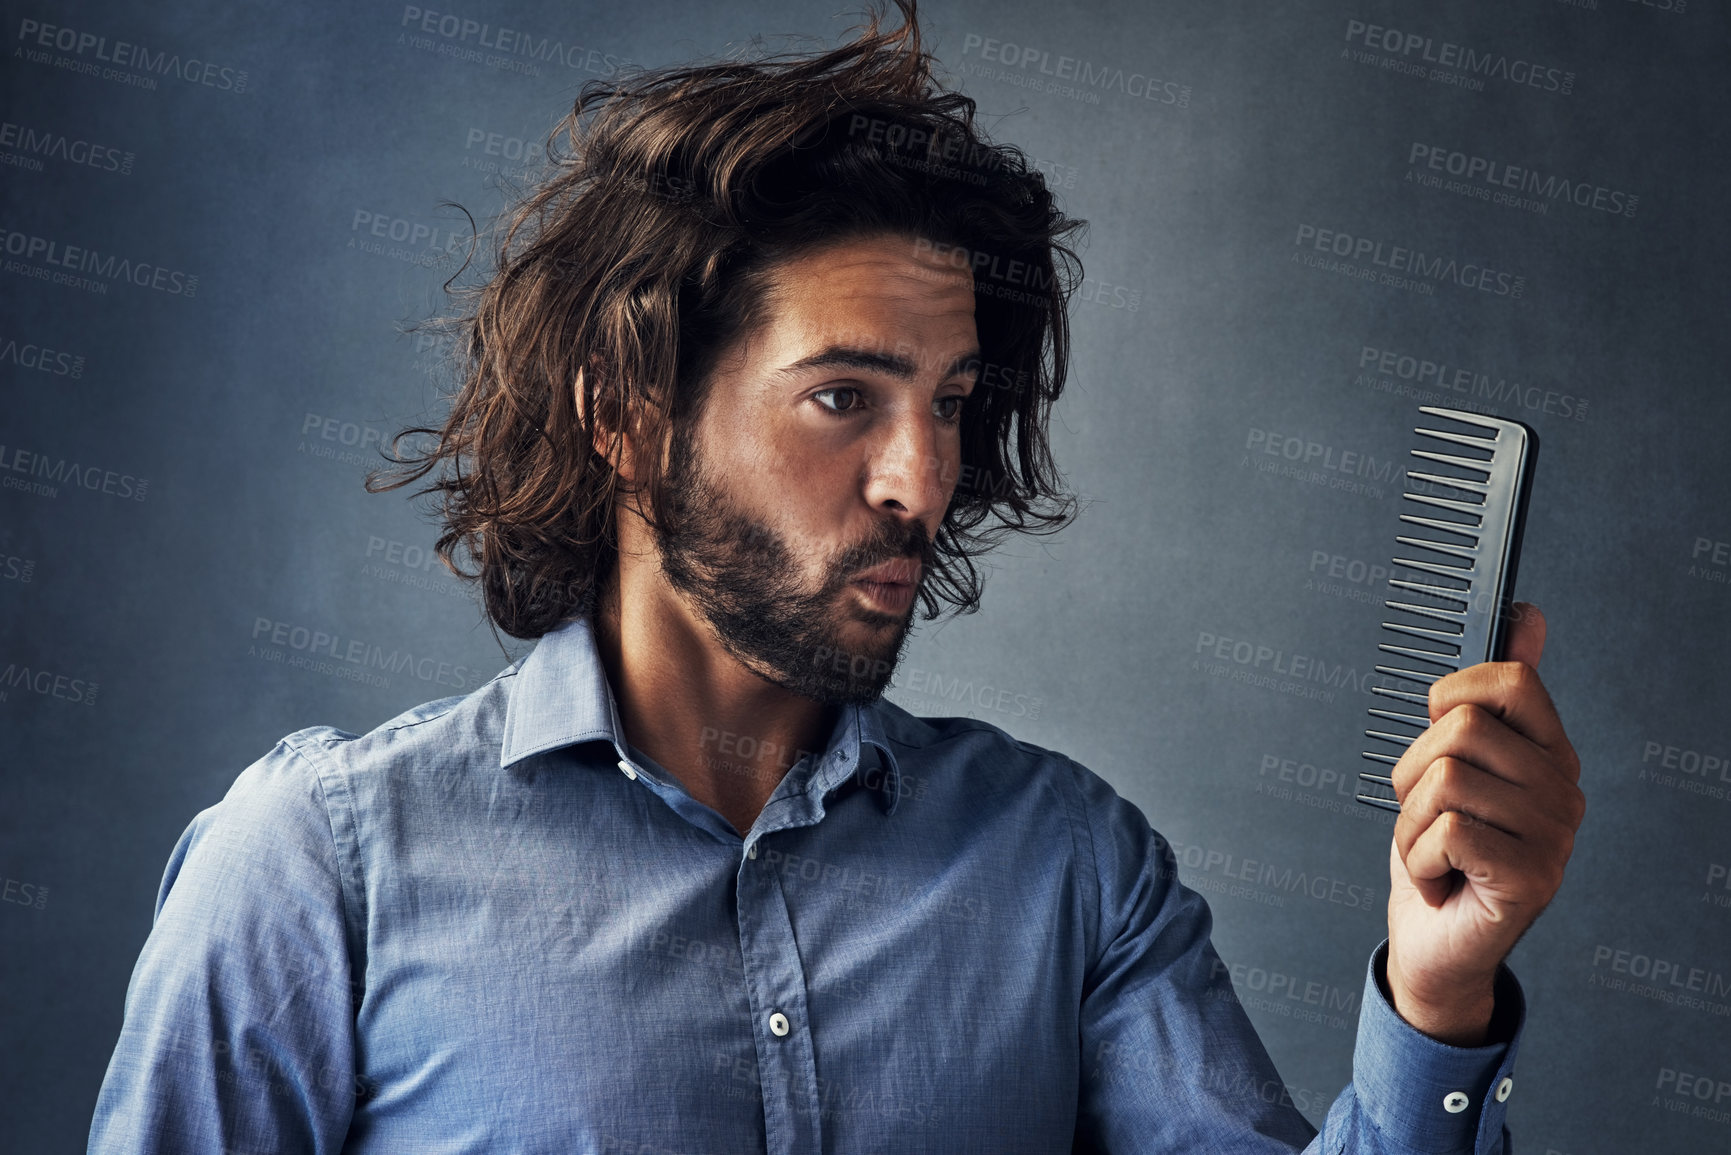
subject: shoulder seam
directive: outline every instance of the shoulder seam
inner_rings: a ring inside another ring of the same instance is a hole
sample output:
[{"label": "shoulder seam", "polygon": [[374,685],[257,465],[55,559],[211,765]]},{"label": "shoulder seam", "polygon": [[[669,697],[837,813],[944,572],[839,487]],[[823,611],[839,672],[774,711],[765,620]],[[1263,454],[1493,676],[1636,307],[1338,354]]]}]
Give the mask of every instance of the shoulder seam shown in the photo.
[{"label": "shoulder seam", "polygon": [[[349,989],[352,1011],[357,1009],[365,988],[366,958],[365,940],[366,908],[365,893],[357,863],[350,858],[358,852],[358,824],[354,812],[351,795],[344,784],[341,801],[346,812],[346,826],[351,836],[347,850],[337,831],[338,817],[332,799],[332,782],[327,780],[327,773],[335,772],[319,751],[304,748],[303,730],[282,738],[282,744],[309,767],[318,786],[327,821],[337,873],[350,972]],[[342,741],[353,741],[355,736],[346,736]]]},{"label": "shoulder seam", "polygon": [[[1035,754],[1053,754],[1058,752],[1031,746],[1000,727],[983,720],[959,716],[946,716],[939,720],[960,722],[965,724],[954,728],[950,736],[957,734],[988,734],[997,736],[1026,753]],[[925,748],[923,744],[918,744],[889,732],[886,727],[885,738],[896,745],[916,749]],[[908,715],[914,720],[923,724],[929,730],[934,729],[927,718],[914,715]]]},{"label": "shoulder seam", "polygon": [[[1067,804],[1070,811],[1070,823],[1073,848],[1079,860],[1084,858],[1091,869],[1093,888],[1091,900],[1084,896],[1085,959],[1086,973],[1092,973],[1099,956],[1101,889],[1098,861],[1092,829],[1087,812],[1087,801],[1078,778],[1083,769],[1080,764],[1066,755],[1059,755],[1069,770],[1065,783]],[[1077,831],[1079,825],[1087,843],[1085,857]]]},{"label": "shoulder seam", "polygon": [[379,727],[379,731],[389,733],[407,729],[442,718],[456,709],[468,696],[455,697],[449,706],[433,714],[418,718],[395,725],[388,725]]},{"label": "shoulder seam", "polygon": [[445,699],[449,704],[438,712],[393,725],[386,724],[379,726],[375,732],[389,733],[407,729],[445,717],[494,683],[506,678],[515,677],[519,671],[522,659],[506,667],[495,674],[485,682],[464,694],[453,695]]}]

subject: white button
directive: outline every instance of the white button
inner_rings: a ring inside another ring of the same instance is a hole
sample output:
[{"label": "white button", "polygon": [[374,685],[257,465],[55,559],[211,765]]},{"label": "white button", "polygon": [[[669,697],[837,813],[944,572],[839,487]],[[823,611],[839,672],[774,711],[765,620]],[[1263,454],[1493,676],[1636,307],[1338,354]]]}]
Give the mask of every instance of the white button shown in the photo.
[{"label": "white button", "polygon": [[747,857],[754,860],[757,856],[757,844],[754,842],[749,845],[747,852]]},{"label": "white button", "polygon": [[638,775],[636,769],[628,762],[624,760],[620,760],[618,764],[619,767],[628,779],[635,781]]},{"label": "white button", "polygon": [[789,1031],[789,1023],[784,1014],[776,1012],[770,1015],[768,1020],[770,1029],[775,1036],[780,1037],[786,1036]]},{"label": "white button", "polygon": [[1444,1099],[1443,1103],[1445,1110],[1452,1114],[1457,1114],[1465,1110],[1470,1105],[1470,1099],[1464,1092],[1457,1091],[1449,1093]]},{"label": "white button", "polygon": [[1498,1086],[1495,1093],[1495,1098],[1499,1103],[1507,1100],[1512,1090],[1512,1078],[1506,1076]]}]

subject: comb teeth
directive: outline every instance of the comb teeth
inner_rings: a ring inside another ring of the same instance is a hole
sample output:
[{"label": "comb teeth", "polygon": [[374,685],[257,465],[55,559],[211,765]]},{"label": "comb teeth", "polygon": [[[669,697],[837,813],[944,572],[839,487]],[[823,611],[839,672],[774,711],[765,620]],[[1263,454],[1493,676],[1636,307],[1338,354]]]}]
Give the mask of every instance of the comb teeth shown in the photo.
[{"label": "comb teeth", "polygon": [[1398,593],[1382,603],[1392,614],[1381,626],[1388,636],[1377,648],[1402,660],[1397,664],[1377,664],[1375,671],[1400,684],[1370,688],[1382,700],[1367,712],[1381,723],[1363,733],[1393,750],[1365,750],[1361,756],[1382,771],[1361,771],[1357,801],[1398,812],[1391,774],[1399,756],[1429,725],[1428,710],[1415,712],[1388,708],[1399,702],[1428,706],[1427,686],[1453,671],[1501,656],[1506,608],[1512,599],[1515,572],[1538,438],[1532,429],[1517,421],[1426,405],[1419,412],[1471,430],[1418,426],[1413,433],[1431,440],[1410,451],[1425,467],[1406,469],[1405,510],[1398,520],[1415,529],[1395,540],[1419,556],[1395,556],[1393,567],[1414,572],[1393,574],[1387,584]]}]

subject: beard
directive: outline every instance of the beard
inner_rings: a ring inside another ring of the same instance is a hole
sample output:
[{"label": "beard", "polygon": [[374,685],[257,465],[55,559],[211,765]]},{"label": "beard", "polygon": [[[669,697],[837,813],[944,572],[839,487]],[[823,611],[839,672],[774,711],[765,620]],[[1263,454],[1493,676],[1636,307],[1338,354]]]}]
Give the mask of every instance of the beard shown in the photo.
[{"label": "beard", "polygon": [[[809,589],[794,550],[771,526],[748,515],[709,477],[697,455],[690,429],[676,431],[664,483],[675,514],[654,529],[662,568],[672,586],[686,596],[708,622],[723,647],[757,676],[796,694],[828,704],[869,703],[883,694],[909,640],[912,611],[936,551],[922,522],[883,518],[866,540],[843,547],[824,559],[821,584]],[[894,615],[849,604],[844,590],[858,571],[896,558],[913,558],[920,564],[914,599],[906,612]],[[842,625],[852,619],[872,628],[869,642],[844,642]]]}]

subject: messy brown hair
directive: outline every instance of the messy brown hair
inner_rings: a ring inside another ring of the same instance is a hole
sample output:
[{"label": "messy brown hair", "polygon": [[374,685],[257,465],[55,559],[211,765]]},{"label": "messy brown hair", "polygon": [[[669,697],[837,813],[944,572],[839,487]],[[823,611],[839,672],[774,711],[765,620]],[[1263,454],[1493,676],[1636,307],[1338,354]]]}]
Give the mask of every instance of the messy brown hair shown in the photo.
[{"label": "messy brown hair", "polygon": [[[368,491],[392,490],[440,472],[414,496],[436,494],[443,531],[434,547],[451,571],[480,584],[488,618],[513,637],[534,639],[590,608],[617,561],[615,499],[628,490],[605,446],[626,430],[638,445],[666,446],[700,415],[709,377],[723,351],[760,319],[774,264],[841,239],[884,233],[912,236],[972,276],[984,373],[961,413],[961,477],[933,544],[936,555],[919,594],[928,620],[946,603],[965,613],[978,609],[982,580],[972,561],[1010,533],[1051,533],[1075,517],[1075,499],[1061,488],[1046,436],[1049,411],[1064,386],[1069,346],[1066,303],[1081,279],[1080,261],[1064,241],[1084,223],[1065,217],[1021,150],[991,143],[975,124],[975,101],[938,85],[920,37],[913,0],[895,0],[903,23],[885,32],[876,11],[852,41],[815,55],[784,54],[649,71],[586,84],[548,142],[549,171],[498,225],[495,273],[466,296],[472,307],[445,322],[454,338],[462,381],[441,428],[407,428],[391,442],[392,469],[368,474]],[[677,511],[660,484],[667,454],[652,454],[639,484],[651,525],[670,524]],[[412,435],[437,439],[419,452],[399,454],[399,442]],[[479,567],[471,574],[453,560],[461,547]]]}]

